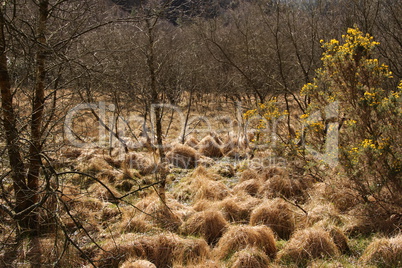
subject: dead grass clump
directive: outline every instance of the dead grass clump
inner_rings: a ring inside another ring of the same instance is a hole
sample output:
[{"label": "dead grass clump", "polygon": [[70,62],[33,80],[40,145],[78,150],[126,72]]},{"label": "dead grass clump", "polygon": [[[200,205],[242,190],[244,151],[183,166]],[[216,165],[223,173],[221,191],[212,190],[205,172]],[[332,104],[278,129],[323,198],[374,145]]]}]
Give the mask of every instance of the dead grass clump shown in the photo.
[{"label": "dead grass clump", "polygon": [[196,182],[194,186],[199,183],[199,187],[196,191],[194,196],[194,200],[206,199],[211,200],[221,200],[228,196],[230,194],[230,190],[223,182],[219,181],[202,181],[204,182],[197,183]]},{"label": "dead grass clump", "polygon": [[222,268],[222,265],[217,262],[218,261],[210,260],[206,260],[202,263],[195,264],[181,265],[175,264],[174,267],[177,268]]},{"label": "dead grass clump", "polygon": [[265,253],[260,250],[260,249],[253,247],[249,248],[247,248],[237,252],[232,256],[230,263],[230,267],[235,268],[264,268],[269,267],[270,260]]},{"label": "dead grass clump", "polygon": [[140,236],[132,234],[126,234],[114,239],[110,239],[105,242],[102,246],[103,250],[99,251],[99,254],[95,258],[96,264],[100,267],[119,267],[120,264],[124,263],[127,259],[132,258],[143,258],[146,256],[142,241]]},{"label": "dead grass clump", "polygon": [[103,159],[111,166],[115,168],[121,168],[123,163],[123,160],[121,158],[109,156],[110,155],[106,155],[102,157],[104,158]]},{"label": "dead grass clump", "polygon": [[218,241],[224,232],[228,225],[227,221],[225,219],[220,211],[208,210],[207,211],[197,212],[190,216],[188,220],[181,227],[182,233],[186,235],[193,235],[202,236],[206,240],[208,244],[213,245]]},{"label": "dead grass clump", "polygon": [[102,222],[102,224],[109,224],[112,220],[112,219],[117,217],[117,216],[121,214],[121,213],[117,207],[113,206],[106,206],[102,209],[101,213],[100,218]]},{"label": "dead grass clump", "polygon": [[223,154],[220,147],[221,143],[218,138],[215,138],[209,135],[205,137],[197,144],[198,152],[201,154],[208,157],[218,158],[223,156]]},{"label": "dead grass clump", "polygon": [[234,187],[233,190],[235,193],[239,191],[243,191],[252,196],[256,196],[259,191],[261,184],[260,180],[256,179],[250,179],[242,182],[241,182]]},{"label": "dead grass clump", "polygon": [[311,228],[300,230],[293,234],[291,238],[285,246],[279,253],[278,258],[281,261],[285,263],[292,262],[299,264],[304,264],[312,259],[319,258],[332,257],[337,256],[339,252],[336,246],[332,240],[329,233],[321,228],[314,227]]},{"label": "dead grass clump", "polygon": [[348,239],[342,230],[336,226],[332,223],[327,221],[322,221],[318,223],[313,226],[318,227],[319,227],[323,229],[329,233],[333,241],[341,253],[349,253],[350,249],[348,243]]},{"label": "dead grass clump", "polygon": [[143,199],[136,204],[136,207],[146,213],[139,214],[139,218],[150,221],[156,224],[160,227],[172,231],[176,231],[182,223],[181,215],[183,214],[182,210],[183,211],[189,210],[186,207],[174,199],[169,195],[167,195],[166,205],[162,202],[157,194],[153,194]]},{"label": "dead grass clump", "polygon": [[287,178],[289,177],[289,173],[288,172],[285,168],[278,166],[274,166],[267,168],[264,171],[263,169],[262,175],[261,177],[263,181],[266,181],[274,177],[274,176],[278,176],[283,178]]},{"label": "dead grass clump", "polygon": [[167,161],[175,166],[185,169],[191,169],[196,167],[199,156],[198,152],[193,148],[189,146],[185,145],[178,144],[174,146],[174,147],[166,156]]},{"label": "dead grass clump", "polygon": [[80,162],[80,163],[77,168],[80,172],[85,173],[92,175],[96,175],[100,172],[107,170],[113,170],[112,166],[107,163],[103,158],[99,157],[94,157],[86,161]]},{"label": "dead grass clump", "polygon": [[81,198],[79,198],[77,203],[75,207],[80,207],[80,208],[95,212],[97,212],[102,209],[104,205],[102,201],[97,198],[84,196]]},{"label": "dead grass clump", "polygon": [[402,233],[396,236],[391,238],[381,238],[377,239],[370,243],[364,252],[360,260],[365,264],[375,265],[379,267],[402,267]]},{"label": "dead grass clump", "polygon": [[188,177],[182,179],[174,190],[174,196],[179,200],[188,202],[195,201],[203,199],[214,200],[221,200],[230,194],[230,189],[221,181],[215,180],[220,177],[210,173],[211,172],[206,171],[204,167],[200,166]]},{"label": "dead grass clump", "polygon": [[103,181],[106,181],[110,183],[115,183],[117,178],[119,177],[120,173],[119,171],[111,169],[112,170],[104,170],[97,175],[97,178]]},{"label": "dead grass clump", "polygon": [[287,176],[274,175],[274,176],[267,180],[260,189],[259,194],[264,197],[271,198],[279,197],[283,196],[287,198],[295,199],[299,200],[303,200],[305,195],[303,187],[299,180],[290,178]]},{"label": "dead grass clump", "polygon": [[120,267],[119,265],[132,258],[135,259],[145,259],[151,262],[157,267],[171,267],[176,249],[180,244],[181,238],[176,235],[169,233],[163,233],[152,236],[141,236],[129,233],[131,234],[120,235],[120,237],[108,240],[102,247],[104,250],[100,252],[96,259],[100,267]]},{"label": "dead grass clump", "polygon": [[104,202],[109,202],[113,203],[118,202],[117,198],[121,195],[119,193],[112,185],[105,181],[102,182],[104,185],[97,183],[92,184],[88,189],[88,193],[98,199]]},{"label": "dead grass clump", "polygon": [[36,238],[27,246],[34,247],[31,249],[29,249],[30,253],[26,254],[34,253],[31,251],[35,251],[35,253],[40,253],[40,263],[36,263],[32,264],[33,266],[37,265],[37,267],[50,266],[57,262],[60,267],[78,267],[84,265],[84,261],[79,257],[80,253],[77,249],[70,245],[64,245],[64,241],[63,237],[49,237],[45,238],[40,238],[36,240]]},{"label": "dead grass clump", "polygon": [[216,206],[216,203],[212,201],[203,199],[199,200],[194,204],[192,208],[196,211],[198,212],[207,210],[212,208]]},{"label": "dead grass clump", "polygon": [[287,240],[293,232],[295,228],[294,223],[295,220],[293,211],[291,210],[289,206],[284,200],[278,198],[276,199],[265,202],[253,210],[250,217],[250,224],[254,226],[263,224],[271,228],[276,234],[279,238]]},{"label": "dead grass clump", "polygon": [[189,146],[193,148],[196,148],[199,142],[199,140],[194,136],[192,135],[188,137],[185,142],[184,145]]},{"label": "dead grass clump", "polygon": [[332,223],[336,225],[338,225],[342,223],[342,219],[340,215],[339,210],[331,203],[330,203],[323,201],[318,200],[314,200],[310,202],[304,207],[308,212],[308,224],[311,226],[318,222],[323,221]]},{"label": "dead grass clump", "polygon": [[335,227],[330,227],[328,231],[329,231],[330,235],[333,240],[333,241],[341,253],[346,253],[350,252],[350,249],[348,243],[348,239],[346,236],[339,228]]},{"label": "dead grass clump", "polygon": [[175,266],[180,265],[187,267],[190,265],[195,265],[200,263],[204,263],[210,256],[210,249],[208,245],[204,239],[196,239],[193,238],[189,239],[183,239],[179,246],[176,249],[174,253],[174,262]]},{"label": "dead grass clump", "polygon": [[222,237],[219,241],[216,249],[217,257],[222,260],[229,258],[232,253],[251,247],[256,247],[262,251],[271,258],[274,258],[276,254],[276,247],[274,235],[271,229],[264,225],[258,226],[254,226],[238,225],[229,227]]},{"label": "dead grass clump", "polygon": [[125,170],[131,169],[135,169],[139,171],[141,175],[151,174],[154,169],[154,166],[152,160],[144,155],[135,152],[131,152],[127,154],[126,153],[124,160],[122,164],[122,168]]},{"label": "dead grass clump", "polygon": [[82,153],[81,149],[78,148],[68,147],[61,152],[61,156],[68,159],[72,159],[73,160],[78,158]]},{"label": "dead grass clump", "polygon": [[221,210],[222,211],[225,218],[227,220],[231,222],[240,222],[245,223],[248,221],[250,214],[249,210],[243,206],[243,204],[234,198],[229,197],[220,202],[219,202],[218,206]]},{"label": "dead grass clump", "polygon": [[143,219],[134,217],[128,218],[130,217],[124,217],[121,222],[119,228],[123,233],[144,233],[148,232],[152,229],[152,225]]},{"label": "dead grass clump", "polygon": [[157,268],[154,264],[146,260],[141,260],[129,259],[120,266],[120,268]]},{"label": "dead grass clump", "polygon": [[225,156],[231,158],[238,160],[248,159],[246,158],[249,157],[250,150],[235,148],[229,151],[230,152],[225,153]]},{"label": "dead grass clump", "polygon": [[330,185],[326,184],[325,186],[324,195],[327,200],[333,203],[337,209],[338,208],[342,212],[347,210],[355,206],[359,203],[358,193],[350,188],[343,185],[333,184],[335,185]]},{"label": "dead grass clump", "polygon": [[217,163],[219,164],[215,164],[212,168],[211,166],[211,171],[214,173],[224,177],[233,177],[235,174],[235,169],[232,164],[226,163]]},{"label": "dead grass clump", "polygon": [[258,173],[254,170],[250,169],[248,169],[244,170],[241,174],[241,176],[239,182],[243,182],[245,181],[254,179],[257,180],[259,179],[259,177]]},{"label": "dead grass clump", "polygon": [[145,252],[146,259],[153,263],[157,267],[165,268],[172,267],[173,262],[174,258],[174,253],[180,245],[182,239],[176,235],[169,233],[160,233],[160,234],[148,237],[144,236],[141,241]]}]

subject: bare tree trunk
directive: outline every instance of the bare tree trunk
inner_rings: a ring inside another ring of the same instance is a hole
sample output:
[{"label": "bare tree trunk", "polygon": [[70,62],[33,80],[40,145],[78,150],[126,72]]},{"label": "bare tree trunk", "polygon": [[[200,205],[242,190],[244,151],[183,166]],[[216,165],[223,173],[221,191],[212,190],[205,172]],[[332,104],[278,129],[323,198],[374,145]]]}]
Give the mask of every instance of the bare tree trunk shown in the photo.
[{"label": "bare tree trunk", "polygon": [[13,97],[11,89],[11,84],[7,66],[6,47],[4,32],[5,23],[2,11],[0,9],[0,84],[1,94],[2,110],[3,114],[2,119],[6,137],[8,156],[12,172],[13,186],[15,197],[15,206],[14,210],[17,216],[17,220],[19,224],[23,229],[27,229],[29,225],[27,220],[21,212],[28,207],[27,200],[27,196],[28,188],[26,182],[24,163],[22,159],[19,144],[18,131],[16,127],[16,115],[13,108]]},{"label": "bare tree trunk", "polygon": [[[28,187],[29,190],[28,195],[30,206],[38,202],[39,179],[41,163],[42,139],[42,125],[44,109],[45,95],[45,76],[46,46],[46,26],[48,15],[48,0],[41,0],[39,3],[39,18],[37,27],[38,35],[37,46],[38,48],[36,58],[36,79],[34,91],[34,96],[31,126],[31,141],[29,151]],[[33,210],[30,216],[29,223],[31,229],[33,230],[38,228],[37,217]]]},{"label": "bare tree trunk", "polygon": [[[148,30],[148,41],[149,49],[147,57],[147,61],[148,69],[150,74],[151,86],[151,105],[155,105],[154,113],[155,119],[156,136],[159,156],[159,164],[163,164],[165,161],[165,155],[163,145],[163,141],[162,132],[163,134],[162,125],[162,114],[160,105],[160,101],[157,83],[156,73],[155,66],[155,56],[154,47],[155,43],[153,30],[157,22],[157,19],[151,23],[151,19],[146,19],[146,22]],[[159,195],[163,203],[166,203],[166,175],[163,170],[160,174],[160,184]]]}]

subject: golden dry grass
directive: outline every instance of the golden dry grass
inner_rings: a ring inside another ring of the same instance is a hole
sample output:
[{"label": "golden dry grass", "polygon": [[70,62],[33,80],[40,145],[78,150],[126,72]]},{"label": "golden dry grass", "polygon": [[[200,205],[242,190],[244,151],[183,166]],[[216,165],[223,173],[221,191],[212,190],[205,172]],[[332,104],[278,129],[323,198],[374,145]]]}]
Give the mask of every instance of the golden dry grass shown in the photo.
[{"label": "golden dry grass", "polygon": [[234,193],[241,191],[243,191],[248,194],[252,196],[256,196],[258,193],[262,185],[260,180],[256,179],[250,179],[243,181],[236,185],[233,189]]},{"label": "golden dry grass", "polygon": [[111,170],[113,169],[111,165],[106,161],[104,160],[102,156],[97,156],[93,157],[87,161],[83,161],[78,165],[77,170],[82,171],[80,172],[87,173],[93,175],[94,175],[102,171]]},{"label": "golden dry grass", "polygon": [[123,159],[122,167],[124,170],[131,169],[135,169],[137,170],[143,175],[151,174],[154,169],[154,164],[151,158],[147,156],[143,153],[142,154],[135,152],[130,152],[124,156],[124,161]]},{"label": "golden dry grass", "polygon": [[293,262],[301,265],[306,263],[310,260],[317,258],[334,257],[339,255],[339,251],[332,239],[329,233],[321,228],[315,227],[306,229],[300,230],[294,233],[283,249],[279,252],[278,257],[279,260],[284,263]]},{"label": "golden dry grass", "polygon": [[189,146],[180,144],[176,144],[171,151],[166,154],[166,158],[169,163],[175,166],[185,169],[190,169],[195,168],[200,157],[198,152],[193,148]]},{"label": "golden dry grass", "polygon": [[215,200],[221,200],[230,194],[231,191],[222,181],[218,180],[220,177],[213,174],[208,171],[203,167],[199,165],[191,175],[181,180],[174,190],[174,195],[179,201],[194,202],[202,199]]},{"label": "golden dry grass", "polygon": [[251,247],[255,247],[265,253],[268,257],[273,258],[275,257],[277,251],[275,241],[274,235],[271,229],[264,225],[258,226],[236,225],[234,226],[230,226],[219,241],[216,248],[216,254],[218,258],[222,260],[227,259],[231,256],[230,255],[238,251]]},{"label": "golden dry grass", "polygon": [[91,185],[88,189],[88,193],[92,196],[96,198],[97,198],[103,202],[118,202],[117,198],[120,196],[120,193],[109,183],[105,181],[101,182],[105,185],[101,185],[100,183],[95,183]]},{"label": "golden dry grass", "polygon": [[181,232],[186,235],[190,235],[201,236],[206,240],[208,244],[212,245],[216,244],[226,229],[228,225],[228,223],[225,219],[220,211],[210,210],[205,211],[197,212],[190,216],[188,220],[181,226]]},{"label": "golden dry grass", "polygon": [[345,254],[350,253],[349,242],[348,238],[342,230],[333,223],[326,220],[324,220],[315,224],[314,227],[318,227],[323,229],[329,233],[333,241],[339,250],[340,252]]},{"label": "golden dry grass", "polygon": [[122,268],[156,268],[156,266],[152,263],[146,260],[142,260],[130,259],[126,261],[119,267]]},{"label": "golden dry grass", "polygon": [[240,183],[245,181],[254,179],[257,180],[259,179],[259,175],[258,174],[255,170],[251,169],[248,169],[244,170],[241,174],[240,180],[239,181]]},{"label": "golden dry grass", "polygon": [[226,220],[231,221],[229,222],[245,223],[247,222],[250,216],[250,210],[245,207],[245,205],[237,199],[232,197],[228,197],[221,201],[222,202],[217,203],[217,208],[219,208],[222,212]]},{"label": "golden dry grass", "polygon": [[176,231],[182,223],[181,213],[178,213],[179,211],[188,209],[186,207],[178,202],[169,195],[167,195],[166,204],[162,202],[157,194],[151,194],[151,195],[143,199],[136,204],[136,207],[146,213],[140,213],[137,219],[142,219],[150,221],[167,230]]},{"label": "golden dry grass", "polygon": [[266,181],[274,177],[274,176],[278,176],[283,178],[287,178],[289,177],[289,173],[288,172],[284,167],[277,166],[274,166],[264,169],[261,175],[261,179],[264,181]]},{"label": "golden dry grass", "polygon": [[[279,197],[283,196],[287,198],[299,200],[303,200],[305,193],[304,188],[299,179],[294,179],[289,177],[285,175],[279,175],[275,174],[267,179],[259,189],[259,193],[262,197],[271,198]],[[269,177],[266,174],[265,177]]]},{"label": "golden dry grass", "polygon": [[371,243],[369,245],[364,252],[360,260],[362,263],[367,264],[375,265],[379,267],[402,267],[402,234],[397,235],[391,238],[380,238],[376,239]]},{"label": "golden dry grass", "polygon": [[271,228],[280,239],[288,239],[293,232],[295,228],[295,224],[294,223],[295,219],[293,211],[290,208],[288,204],[283,200],[278,198],[276,199],[267,201],[255,208],[252,212],[250,218],[250,224],[254,226],[263,224]]},{"label": "golden dry grass", "polygon": [[105,250],[99,252],[99,253],[96,257],[97,264],[101,267],[118,267],[130,259],[142,259],[147,260],[152,263],[157,267],[169,267],[172,265],[174,257],[174,251],[180,246],[181,238],[171,233],[162,233],[152,236],[142,236],[129,233],[116,238],[111,238],[101,247]]},{"label": "golden dry grass", "polygon": [[199,141],[194,135],[190,135],[186,140],[184,144],[184,145],[189,146],[193,148],[196,148],[199,142]]},{"label": "golden dry grass", "polygon": [[209,135],[205,137],[197,144],[198,152],[203,155],[209,157],[217,158],[223,156],[223,154],[220,147],[221,147],[221,142],[217,137],[213,137]]},{"label": "golden dry grass", "polygon": [[[50,266],[58,261],[58,265],[61,267],[78,267],[83,265],[84,261],[79,257],[80,253],[77,249],[70,245],[64,245],[64,240],[62,236],[58,237],[54,237],[38,238],[37,242],[27,247],[36,247],[31,249],[41,254],[40,259],[40,266]],[[66,249],[63,248],[66,246]]]},{"label": "golden dry grass", "polygon": [[260,250],[260,249],[253,247],[249,248],[247,248],[237,252],[232,256],[229,262],[231,268],[264,268],[269,267],[270,260],[265,253]]},{"label": "golden dry grass", "polygon": [[61,157],[62,157],[73,160],[78,158],[82,153],[81,149],[72,147],[65,147],[61,152]]},{"label": "golden dry grass", "polygon": [[210,248],[204,239],[189,238],[187,239],[183,239],[180,244],[176,249],[174,253],[174,266],[185,266],[201,264],[206,262],[206,260],[210,258],[211,252]]}]

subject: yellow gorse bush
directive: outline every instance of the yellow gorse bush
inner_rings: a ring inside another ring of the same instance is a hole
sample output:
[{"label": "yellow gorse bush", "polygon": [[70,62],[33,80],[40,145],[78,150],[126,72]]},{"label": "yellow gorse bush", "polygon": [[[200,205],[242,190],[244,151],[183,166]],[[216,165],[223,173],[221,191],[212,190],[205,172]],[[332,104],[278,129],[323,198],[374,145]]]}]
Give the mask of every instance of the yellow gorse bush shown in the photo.
[{"label": "yellow gorse bush", "polygon": [[[305,114],[300,117],[304,120],[308,120],[309,115],[318,110],[325,116],[324,110],[327,105],[334,101],[339,101],[339,112],[337,122],[343,122],[340,130],[339,141],[340,154],[339,158],[343,173],[355,183],[355,187],[361,191],[362,195],[374,195],[378,201],[384,199],[383,193],[388,191],[391,195],[402,194],[402,136],[400,129],[402,122],[402,80],[393,92],[387,86],[393,77],[389,67],[372,57],[378,44],[370,34],[364,34],[357,28],[350,28],[340,41],[333,39],[328,42],[320,41],[325,51],[321,57],[322,67],[316,71],[316,76],[312,83],[304,84],[300,94],[310,97],[311,102]],[[311,131],[307,140],[316,143],[318,135]],[[322,122],[325,122],[326,118],[322,118]]]}]

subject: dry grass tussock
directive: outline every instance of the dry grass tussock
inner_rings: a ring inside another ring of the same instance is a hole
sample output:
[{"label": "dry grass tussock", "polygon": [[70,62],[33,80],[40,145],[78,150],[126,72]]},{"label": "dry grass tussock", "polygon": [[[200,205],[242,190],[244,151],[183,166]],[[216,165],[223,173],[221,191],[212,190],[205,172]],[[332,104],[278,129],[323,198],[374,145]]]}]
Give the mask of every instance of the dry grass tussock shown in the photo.
[{"label": "dry grass tussock", "polygon": [[65,147],[61,152],[61,157],[68,159],[73,160],[77,159],[82,153],[81,149],[72,147]]},{"label": "dry grass tussock", "polygon": [[241,174],[240,180],[239,181],[240,183],[249,180],[253,180],[251,179],[257,180],[259,179],[259,175],[258,174],[255,170],[251,169],[245,169]]},{"label": "dry grass tussock", "polygon": [[135,208],[129,207],[124,207],[126,208],[121,208],[122,213],[122,217],[120,222],[118,224],[117,228],[116,228],[119,233],[145,233],[151,231],[153,227],[152,224],[151,224],[142,217],[138,217],[138,212]]},{"label": "dry grass tussock", "polygon": [[341,225],[344,220],[338,209],[333,204],[328,202],[324,200],[317,199],[313,199],[304,206],[304,210],[308,211],[308,215],[307,219],[306,226],[312,226],[318,222],[322,221],[336,225]]},{"label": "dry grass tussock", "polygon": [[206,171],[204,167],[199,166],[190,176],[185,178],[181,180],[174,190],[174,195],[178,200],[183,201],[195,201],[203,199],[214,200],[222,200],[230,194],[231,190],[221,181],[214,180],[216,177],[207,171]]},{"label": "dry grass tussock", "polygon": [[274,235],[271,229],[265,225],[259,226],[236,225],[234,226],[230,226],[219,241],[217,247],[215,248],[217,257],[222,260],[229,258],[232,253],[239,251],[246,248],[255,247],[265,253],[268,257],[273,258],[275,257],[277,251],[275,241]]},{"label": "dry grass tussock", "polygon": [[293,211],[290,208],[289,204],[283,200],[278,198],[276,199],[267,201],[263,203],[252,211],[250,218],[250,224],[254,226],[263,224],[271,228],[277,236],[281,239],[288,239],[293,232],[295,228],[295,219]]},{"label": "dry grass tussock", "polygon": [[311,194],[318,198],[324,199],[334,204],[334,206],[342,212],[346,211],[356,206],[359,202],[359,195],[355,190],[351,189],[349,185],[345,182],[341,180],[335,180],[330,183],[323,183],[325,182],[315,184],[311,190]]},{"label": "dry grass tussock", "polygon": [[118,179],[118,178],[120,175],[122,173],[117,170],[111,169],[109,170],[104,170],[97,174],[97,178],[103,181],[107,181],[107,182],[112,184],[119,180]]},{"label": "dry grass tussock", "polygon": [[323,229],[329,233],[333,241],[341,253],[349,253],[350,251],[348,239],[344,232],[341,229],[334,225],[325,221],[322,221],[314,225],[315,227],[319,227]]},{"label": "dry grass tussock", "polygon": [[304,186],[299,179],[289,178],[291,177],[278,175],[274,175],[268,179],[264,182],[262,187],[260,187],[259,192],[260,197],[272,198],[279,197],[283,196],[290,199],[303,200],[305,199],[305,190]]},{"label": "dry grass tussock", "polygon": [[222,268],[222,265],[216,261],[212,260],[206,260],[201,263],[196,264],[180,265],[175,264],[174,267],[177,268]]},{"label": "dry grass tussock", "polygon": [[261,179],[264,181],[266,181],[274,177],[274,176],[278,176],[282,177],[287,178],[289,177],[289,173],[284,167],[276,166],[272,166],[263,170],[261,175]]},{"label": "dry grass tussock", "polygon": [[402,267],[402,234],[397,235],[391,238],[380,238],[375,240],[367,247],[362,256],[360,260],[362,263],[367,264],[375,265],[379,267]]},{"label": "dry grass tussock", "polygon": [[279,260],[284,263],[293,262],[297,264],[304,264],[313,259],[318,258],[333,257],[337,256],[339,252],[329,233],[321,228],[314,227],[311,228],[300,230],[293,234],[291,238],[283,249],[279,252],[278,257]]},{"label": "dry grass tussock", "polygon": [[231,258],[229,264],[230,262],[230,267],[235,268],[264,268],[269,267],[270,260],[265,253],[260,250],[260,249],[253,247],[249,248],[246,248],[242,250],[235,253]]},{"label": "dry grass tussock", "polygon": [[209,135],[205,137],[197,144],[198,152],[203,155],[208,157],[219,158],[217,157],[222,157],[223,155],[221,148],[222,143],[220,140],[217,136],[214,137],[210,135]]},{"label": "dry grass tussock", "polygon": [[86,173],[93,175],[95,175],[99,173],[100,172],[113,169],[113,167],[101,156],[96,156],[86,161],[81,161],[77,167],[77,170],[81,172]]},{"label": "dry grass tussock", "polygon": [[157,194],[153,194],[136,203],[136,207],[146,213],[139,213],[138,219],[142,219],[150,221],[167,230],[176,231],[182,223],[182,215],[185,214],[188,208],[178,202],[169,195],[167,195],[166,205],[162,202]]},{"label": "dry grass tussock", "polygon": [[126,261],[119,267],[122,268],[157,268],[154,264],[146,260],[142,260],[130,259]]},{"label": "dry grass tussock", "polygon": [[113,202],[111,203],[117,202],[117,198],[121,195],[120,194],[112,185],[105,181],[101,182],[105,185],[101,185],[100,183],[95,183],[91,185],[88,189],[88,193],[92,196],[96,198],[97,198],[103,202]]},{"label": "dry grass tussock", "polygon": [[190,135],[186,140],[184,144],[184,145],[189,146],[193,148],[196,148],[199,142],[199,141],[194,135]]},{"label": "dry grass tussock", "polygon": [[124,170],[131,169],[135,169],[139,171],[141,175],[144,175],[151,174],[154,169],[155,169],[154,164],[151,158],[146,156],[145,154],[141,154],[136,152],[130,152],[124,156],[124,161],[123,159],[122,167]]},{"label": "dry grass tussock", "polygon": [[234,176],[236,171],[233,165],[229,163],[218,163],[214,165],[210,168],[210,169],[212,173],[217,174],[223,177],[232,177]]},{"label": "dry grass tussock", "polygon": [[248,179],[250,180],[243,181],[236,185],[233,189],[234,193],[241,191],[242,191],[250,195],[251,196],[256,196],[260,190],[260,189],[262,185],[261,181],[257,179]]},{"label": "dry grass tussock", "polygon": [[197,212],[190,216],[188,220],[181,226],[181,232],[186,235],[194,235],[203,237],[207,242],[208,244],[212,245],[216,244],[226,229],[228,225],[228,223],[225,219],[220,211],[210,210],[205,211]]},{"label": "dry grass tussock", "polygon": [[176,144],[171,151],[167,153],[166,158],[170,164],[185,169],[190,169],[195,168],[200,157],[197,151],[193,148],[189,146],[180,144]]},{"label": "dry grass tussock", "polygon": [[217,203],[217,207],[221,210],[226,220],[230,221],[231,222],[243,223],[247,223],[250,217],[250,210],[246,207],[244,203],[234,197],[229,197],[222,200],[223,201]]},{"label": "dry grass tussock", "polygon": [[109,240],[102,246],[105,251],[100,251],[96,259],[99,267],[121,267],[119,266],[131,258],[138,259],[142,259],[147,260],[152,263],[157,267],[171,267],[174,259],[174,253],[180,246],[182,239],[176,235],[169,233],[161,233],[153,236],[143,236],[132,234],[128,234],[122,235],[118,238]]},{"label": "dry grass tussock", "polygon": [[206,262],[206,260],[210,258],[211,254],[210,248],[204,239],[188,238],[190,239],[183,239],[180,244],[176,249],[174,253],[174,266],[183,266],[187,267],[193,265],[201,264]]},{"label": "dry grass tussock", "polygon": [[[40,259],[40,263],[45,266],[47,265],[51,266],[53,264],[57,262],[59,267],[78,267],[83,265],[84,261],[79,257],[80,253],[77,249],[70,245],[67,245],[66,251],[64,251],[64,241],[63,237],[49,237],[45,238],[40,238],[37,244],[29,245],[33,247],[31,250],[37,250],[41,254]],[[61,255],[63,258],[59,259]]]}]

